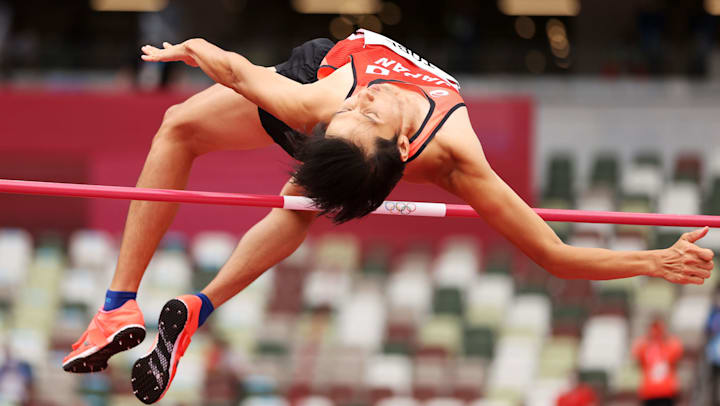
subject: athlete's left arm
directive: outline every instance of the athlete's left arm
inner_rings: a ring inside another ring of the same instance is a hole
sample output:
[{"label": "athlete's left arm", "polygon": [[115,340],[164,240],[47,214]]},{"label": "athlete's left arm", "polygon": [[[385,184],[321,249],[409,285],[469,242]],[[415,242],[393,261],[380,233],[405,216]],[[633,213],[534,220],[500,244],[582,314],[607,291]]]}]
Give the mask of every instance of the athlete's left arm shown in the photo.
[{"label": "athlete's left arm", "polygon": [[454,113],[455,117],[448,121],[442,131],[449,132],[450,152],[455,163],[451,172],[437,184],[469,203],[485,221],[502,234],[538,264],[554,275],[562,278],[599,280],[621,278],[644,275],[664,278],[671,282],[700,284],[709,276],[713,266],[711,250],[701,248],[692,243],[706,234],[707,228],[684,234],[671,248],[651,251],[614,251],[605,249],[572,247],[563,243],[552,230],[492,169],[485,158],[482,148],[470,124],[466,109],[461,109]]},{"label": "athlete's left arm", "polygon": [[307,132],[317,123],[332,114],[343,99],[342,92],[333,92],[331,89],[342,88],[342,84],[338,85],[339,76],[331,75],[324,80],[304,85],[278,74],[271,70],[252,63],[240,54],[224,50],[200,38],[193,38],[176,45],[164,43],[162,49],[147,45],[142,47],[142,59],[151,62],[181,61],[190,66],[199,67],[214,81],[235,91],[295,129]]}]

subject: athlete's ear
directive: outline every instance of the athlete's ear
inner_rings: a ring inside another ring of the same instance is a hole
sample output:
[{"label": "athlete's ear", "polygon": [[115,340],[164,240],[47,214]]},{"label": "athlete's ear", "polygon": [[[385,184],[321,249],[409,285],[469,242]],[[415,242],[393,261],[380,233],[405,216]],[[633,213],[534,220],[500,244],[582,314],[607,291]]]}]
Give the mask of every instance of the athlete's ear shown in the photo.
[{"label": "athlete's ear", "polygon": [[400,155],[403,162],[405,162],[408,160],[409,156],[410,143],[408,137],[404,135],[400,135],[397,140],[397,144]]}]

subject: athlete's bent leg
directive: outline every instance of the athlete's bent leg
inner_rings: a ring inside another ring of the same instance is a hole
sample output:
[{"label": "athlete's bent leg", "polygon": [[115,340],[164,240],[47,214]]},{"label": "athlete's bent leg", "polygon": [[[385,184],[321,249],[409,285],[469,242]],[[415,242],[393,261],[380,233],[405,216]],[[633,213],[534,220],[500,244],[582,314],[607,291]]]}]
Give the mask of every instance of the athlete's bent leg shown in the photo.
[{"label": "athlete's bent leg", "polygon": [[[316,216],[315,212],[304,212],[279,209],[273,209],[266,217],[250,229],[243,237],[227,262],[203,292],[212,301],[212,306],[217,307],[238,293],[268,269],[290,255],[303,241],[311,224]],[[158,338],[148,354],[136,361],[132,369],[131,381],[134,393],[141,401],[150,404],[162,398],[169,388],[176,372],[178,363],[191,341],[192,336],[200,323],[200,316],[203,304],[200,297],[196,295],[184,295],[168,301],[161,310],[158,325]],[[289,182],[283,189],[283,195],[297,195],[301,193],[300,188]]]},{"label": "athlete's bent leg", "polygon": [[[238,150],[255,148],[267,145],[272,142],[261,126],[256,106],[231,90],[218,84],[193,96],[183,103],[168,109],[161,126],[154,138],[138,183],[137,187],[181,189],[185,187],[193,161],[197,156],[214,150],[233,149]],[[118,262],[108,295],[107,311],[99,311],[94,317],[87,330],[72,347],[72,351],[63,360],[62,368],[69,372],[94,372],[106,369],[108,359],[116,353],[137,346],[145,337],[144,319],[133,297],[146,268],[160,240],[169,226],[177,210],[177,204],[134,201],[130,206]]]},{"label": "athlete's bent leg", "polygon": [[[219,150],[237,150],[258,148],[273,143],[260,124],[257,107],[242,96],[221,85],[215,85],[195,95],[183,103],[169,108],[155,137],[136,187],[151,188],[185,189],[193,160],[204,153]],[[115,291],[136,291],[146,268],[161,239],[170,225],[178,208],[178,203],[134,201],[130,204],[115,274],[109,289]]]},{"label": "athlete's bent leg", "polygon": [[[306,237],[307,232],[317,215],[314,211],[294,211],[282,209],[273,209],[268,215],[249,230],[243,237],[231,256],[213,280],[202,291],[210,300],[215,308],[219,306],[240,292],[268,269],[283,260],[295,251]],[[302,195],[302,189],[288,181],[282,191],[282,195]]]}]

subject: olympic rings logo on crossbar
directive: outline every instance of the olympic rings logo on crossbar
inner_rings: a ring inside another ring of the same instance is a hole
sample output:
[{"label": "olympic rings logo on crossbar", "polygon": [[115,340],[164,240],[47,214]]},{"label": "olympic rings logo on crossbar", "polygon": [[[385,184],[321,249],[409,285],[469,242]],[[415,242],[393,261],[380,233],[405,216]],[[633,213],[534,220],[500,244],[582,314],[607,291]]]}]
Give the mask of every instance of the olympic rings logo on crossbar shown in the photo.
[{"label": "olympic rings logo on crossbar", "polygon": [[384,206],[387,211],[391,213],[395,213],[396,212],[402,215],[409,215],[417,210],[416,204],[411,202],[410,203],[402,202],[386,201]]}]

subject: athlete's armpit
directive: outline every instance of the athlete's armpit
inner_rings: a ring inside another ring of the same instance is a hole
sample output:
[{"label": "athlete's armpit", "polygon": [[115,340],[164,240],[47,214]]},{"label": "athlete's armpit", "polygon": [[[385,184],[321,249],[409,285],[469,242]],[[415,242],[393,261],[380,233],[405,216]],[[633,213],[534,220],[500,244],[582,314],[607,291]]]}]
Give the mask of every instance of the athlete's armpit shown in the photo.
[{"label": "athlete's armpit", "polygon": [[231,64],[236,80],[233,84],[233,89],[296,130],[307,133],[319,122],[328,120],[330,116],[343,101],[343,87],[347,87],[347,79],[343,80],[350,72],[345,68],[339,69],[321,81],[304,85],[262,67],[252,64],[243,57],[237,54],[233,54]]}]

